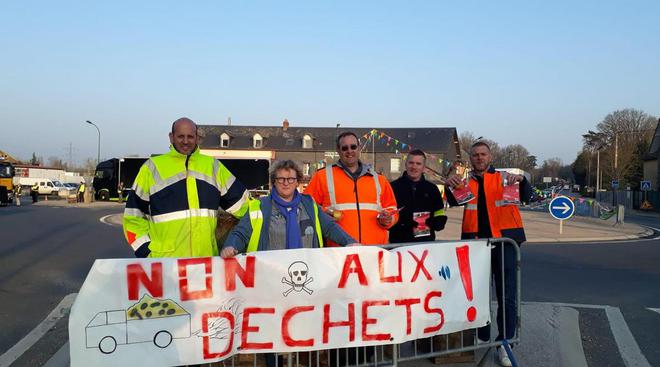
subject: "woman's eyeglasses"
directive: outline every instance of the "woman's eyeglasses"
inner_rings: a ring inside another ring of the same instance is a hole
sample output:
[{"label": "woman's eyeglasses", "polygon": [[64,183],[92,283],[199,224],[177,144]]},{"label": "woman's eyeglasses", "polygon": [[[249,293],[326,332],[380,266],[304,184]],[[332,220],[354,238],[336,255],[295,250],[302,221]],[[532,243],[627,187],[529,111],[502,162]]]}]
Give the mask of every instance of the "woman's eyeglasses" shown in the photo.
[{"label": "woman's eyeglasses", "polygon": [[285,182],[289,184],[295,183],[297,181],[297,177],[276,177],[275,180],[280,184],[284,184]]},{"label": "woman's eyeglasses", "polygon": [[355,144],[350,144],[352,145],[347,145],[341,146],[341,150],[344,151],[344,152],[349,150],[349,147],[352,150],[357,150],[357,147],[359,147]]}]

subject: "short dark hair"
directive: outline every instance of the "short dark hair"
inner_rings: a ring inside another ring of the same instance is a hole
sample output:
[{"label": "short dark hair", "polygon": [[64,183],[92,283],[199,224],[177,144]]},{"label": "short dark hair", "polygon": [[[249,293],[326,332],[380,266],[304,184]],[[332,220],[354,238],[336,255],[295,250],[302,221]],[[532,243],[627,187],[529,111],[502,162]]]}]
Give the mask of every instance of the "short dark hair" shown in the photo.
[{"label": "short dark hair", "polygon": [[359,146],[360,142],[358,137],[354,132],[350,131],[345,131],[338,135],[336,139],[336,147],[339,148],[340,148],[340,140],[347,136],[354,136]]},{"label": "short dark hair", "polygon": [[422,156],[424,160],[425,163],[426,161],[426,155],[422,150],[418,149],[413,149],[408,153],[408,157],[413,156]]},{"label": "short dark hair", "polygon": [[490,146],[486,143],[482,141],[478,141],[474,143],[473,143],[471,147],[470,148],[470,152],[471,152],[473,148],[480,146],[485,146],[488,150],[490,153]]},{"label": "short dark hair", "polygon": [[277,171],[285,169],[287,170],[290,169],[295,170],[297,179],[300,183],[303,177],[302,169],[292,160],[281,160],[275,162],[270,169],[270,181],[273,185],[275,182]]}]

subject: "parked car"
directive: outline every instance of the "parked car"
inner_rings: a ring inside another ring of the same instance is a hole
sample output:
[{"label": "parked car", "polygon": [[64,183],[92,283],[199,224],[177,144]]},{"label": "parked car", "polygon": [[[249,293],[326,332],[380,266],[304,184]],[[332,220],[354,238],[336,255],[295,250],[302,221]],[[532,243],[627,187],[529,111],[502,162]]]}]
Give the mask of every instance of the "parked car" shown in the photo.
[{"label": "parked car", "polygon": [[79,188],[79,184],[71,183],[64,183],[63,185],[68,188],[70,189],[68,190],[74,190],[72,191],[77,192]]}]

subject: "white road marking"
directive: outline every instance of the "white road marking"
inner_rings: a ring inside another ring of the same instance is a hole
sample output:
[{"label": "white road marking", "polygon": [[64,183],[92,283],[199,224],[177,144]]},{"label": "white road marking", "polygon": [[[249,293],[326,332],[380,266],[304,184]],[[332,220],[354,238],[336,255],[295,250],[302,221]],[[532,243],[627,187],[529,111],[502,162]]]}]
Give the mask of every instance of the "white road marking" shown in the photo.
[{"label": "white road marking", "polygon": [[104,216],[100,218],[99,217],[99,221],[104,224],[115,227],[119,226],[118,225],[114,223],[110,222],[107,220],[108,218],[113,216],[117,214],[111,214],[109,215]]},{"label": "white road marking", "polygon": [[105,220],[111,216],[113,215],[111,214],[112,215],[107,215],[100,218],[99,221],[104,224],[111,225],[113,225],[109,223]]},{"label": "white road marking", "polygon": [[[605,311],[616,343],[620,354],[626,366],[631,367],[650,367],[648,360],[644,357],[621,312],[618,307],[606,305],[573,304],[567,303],[531,302],[521,302],[524,304],[545,304],[564,307],[580,308],[597,309],[601,309]],[[660,309],[650,309],[655,311],[660,313]]]},{"label": "white road marking", "polygon": [[609,321],[611,329],[623,360],[626,366],[650,367],[648,360],[644,357],[631,332],[619,308],[613,307],[607,307],[605,310]]},{"label": "white road marking", "polygon": [[660,313],[660,308],[647,308],[648,310],[653,311],[659,313]]},{"label": "white road marking", "polygon": [[78,293],[71,293],[63,298],[61,302],[54,308],[46,318],[21,340],[3,354],[0,358],[0,367],[5,367],[10,365],[14,362],[38,341],[63,317],[68,313],[67,309],[70,309]]}]

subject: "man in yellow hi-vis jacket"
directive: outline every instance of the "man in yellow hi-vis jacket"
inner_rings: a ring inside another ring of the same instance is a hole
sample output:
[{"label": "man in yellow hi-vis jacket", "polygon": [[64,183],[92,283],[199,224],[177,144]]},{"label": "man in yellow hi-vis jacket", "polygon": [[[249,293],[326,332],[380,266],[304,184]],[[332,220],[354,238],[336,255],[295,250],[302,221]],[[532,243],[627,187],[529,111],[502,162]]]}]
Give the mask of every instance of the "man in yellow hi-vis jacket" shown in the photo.
[{"label": "man in yellow hi-vis jacket", "polygon": [[123,221],[124,234],[136,257],[192,257],[215,256],[219,254],[215,237],[218,209],[221,208],[238,218],[242,217],[248,209],[248,193],[243,185],[215,158],[201,154],[198,145],[197,125],[189,118],[181,118],[172,123],[172,130],[169,136],[171,145],[169,153],[149,158],[140,169],[128,198]]}]

